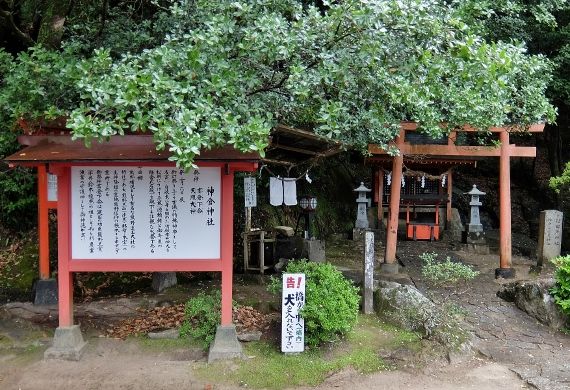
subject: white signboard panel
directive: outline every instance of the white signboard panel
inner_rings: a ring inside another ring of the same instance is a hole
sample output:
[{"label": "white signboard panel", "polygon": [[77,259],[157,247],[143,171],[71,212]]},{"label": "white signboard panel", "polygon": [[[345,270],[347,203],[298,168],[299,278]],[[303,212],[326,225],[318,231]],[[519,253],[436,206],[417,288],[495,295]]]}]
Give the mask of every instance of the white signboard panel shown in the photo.
[{"label": "white signboard panel", "polygon": [[213,167],[203,167],[186,173],[178,168],[168,167],[83,166],[71,168],[71,202],[72,258],[77,259],[216,259],[220,257],[221,169]]},{"label": "white signboard panel", "polygon": [[299,314],[305,303],[305,274],[283,274],[282,317],[281,351],[286,353],[293,352],[304,352],[304,320]]},{"label": "white signboard panel", "polygon": [[48,201],[57,201],[57,175],[51,174],[48,173],[48,192],[47,197]]},{"label": "white signboard panel", "polygon": [[256,186],[256,181],[255,177],[244,177],[244,191],[245,207],[257,207]]}]

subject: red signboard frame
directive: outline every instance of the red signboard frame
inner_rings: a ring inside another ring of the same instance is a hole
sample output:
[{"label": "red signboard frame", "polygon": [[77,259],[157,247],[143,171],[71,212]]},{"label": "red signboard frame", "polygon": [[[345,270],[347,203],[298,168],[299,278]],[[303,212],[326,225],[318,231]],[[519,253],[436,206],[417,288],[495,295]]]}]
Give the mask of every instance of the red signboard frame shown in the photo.
[{"label": "red signboard frame", "polygon": [[221,196],[220,259],[74,259],[71,255],[72,240],[71,227],[71,167],[80,166],[114,166],[175,167],[173,163],[156,161],[150,162],[124,162],[120,161],[96,162],[50,163],[49,172],[58,175],[58,199],[57,203],[58,217],[58,267],[59,327],[68,327],[73,325],[73,272],[140,272],[185,271],[189,272],[208,271],[221,272],[221,290],[222,295],[221,310],[221,325],[228,325],[232,323],[232,289],[233,267],[233,203],[234,171],[253,171],[257,169],[257,162],[198,162],[198,167],[218,167],[221,171]]}]

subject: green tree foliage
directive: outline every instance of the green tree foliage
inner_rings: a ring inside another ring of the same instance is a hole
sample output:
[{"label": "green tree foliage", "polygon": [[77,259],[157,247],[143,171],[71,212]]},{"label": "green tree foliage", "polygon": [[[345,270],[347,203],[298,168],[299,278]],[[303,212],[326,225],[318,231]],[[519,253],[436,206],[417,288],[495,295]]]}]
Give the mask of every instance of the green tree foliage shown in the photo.
[{"label": "green tree foliage", "polygon": [[[98,50],[87,59],[79,55],[86,47],[77,34],[62,56],[75,51],[75,58],[62,59],[71,66],[62,66],[55,60],[41,63],[58,74],[57,78],[46,76],[58,90],[60,81],[67,85],[64,95],[73,99],[59,102],[47,99],[29,111],[33,115],[62,112],[71,116],[68,124],[79,138],[105,137],[130,131],[152,131],[159,148],[173,151],[173,160],[187,168],[201,149],[230,144],[243,151],[263,151],[267,144],[269,130],[277,122],[313,129],[319,133],[365,149],[369,142],[385,146],[397,133],[400,120],[418,121],[422,129],[432,135],[441,134],[440,122],[448,123],[449,128],[468,123],[480,129],[511,123],[527,124],[553,118],[555,112],[544,96],[550,77],[550,65],[542,56],[529,56],[522,45],[486,41],[476,34],[479,29],[460,2],[433,0],[394,0],[323,2],[319,7],[303,2],[291,0],[219,1],[196,0],[171,2],[169,8],[158,6],[150,25],[158,34],[137,45],[146,49],[116,57],[110,48]],[[11,113],[23,113],[13,107],[19,105],[21,92],[11,87],[10,80],[23,80],[28,72],[18,65],[34,55],[28,53],[14,60],[1,93]]]}]

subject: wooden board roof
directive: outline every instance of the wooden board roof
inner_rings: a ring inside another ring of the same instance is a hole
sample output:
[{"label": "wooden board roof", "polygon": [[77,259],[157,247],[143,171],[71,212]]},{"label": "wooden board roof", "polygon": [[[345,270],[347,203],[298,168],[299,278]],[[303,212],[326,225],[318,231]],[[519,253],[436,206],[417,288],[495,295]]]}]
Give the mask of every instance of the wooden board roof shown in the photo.
[{"label": "wooden board roof", "polygon": [[[120,161],[126,162],[149,161],[165,161],[173,154],[168,151],[157,151],[152,136],[138,135],[112,136],[109,141],[95,142],[88,148],[81,139],[73,141],[69,135],[45,135],[43,136],[22,136],[18,139],[22,145],[27,145],[24,149],[9,156],[5,160],[12,164],[30,164],[56,162],[97,162]],[[204,150],[196,157],[196,161],[260,161],[259,153],[241,153],[231,146],[227,146],[219,149]]]}]

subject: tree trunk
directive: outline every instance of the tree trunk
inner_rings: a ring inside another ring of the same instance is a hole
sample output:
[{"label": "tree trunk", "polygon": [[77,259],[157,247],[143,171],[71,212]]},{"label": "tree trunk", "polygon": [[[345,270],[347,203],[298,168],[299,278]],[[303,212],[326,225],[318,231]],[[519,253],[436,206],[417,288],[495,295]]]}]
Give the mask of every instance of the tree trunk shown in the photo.
[{"label": "tree trunk", "polygon": [[65,20],[71,8],[72,0],[53,0],[44,2],[45,8],[43,14],[37,40],[37,43],[49,48],[55,49],[60,47],[64,31]]}]

